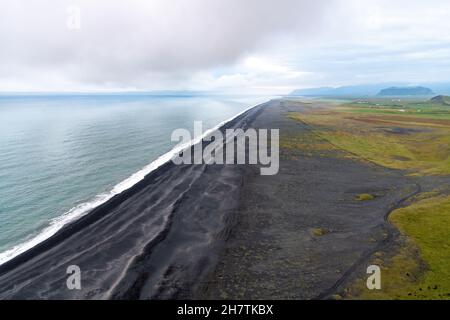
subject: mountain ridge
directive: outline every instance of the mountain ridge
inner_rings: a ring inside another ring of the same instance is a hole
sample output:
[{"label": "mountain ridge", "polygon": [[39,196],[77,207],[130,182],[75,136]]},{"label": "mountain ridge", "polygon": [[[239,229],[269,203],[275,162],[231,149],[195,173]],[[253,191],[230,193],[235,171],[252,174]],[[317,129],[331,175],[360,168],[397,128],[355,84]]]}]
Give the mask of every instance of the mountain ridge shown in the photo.
[{"label": "mountain ridge", "polygon": [[393,86],[380,90],[377,96],[418,96],[431,95],[435,93],[429,88],[421,86],[411,86],[401,87]]}]

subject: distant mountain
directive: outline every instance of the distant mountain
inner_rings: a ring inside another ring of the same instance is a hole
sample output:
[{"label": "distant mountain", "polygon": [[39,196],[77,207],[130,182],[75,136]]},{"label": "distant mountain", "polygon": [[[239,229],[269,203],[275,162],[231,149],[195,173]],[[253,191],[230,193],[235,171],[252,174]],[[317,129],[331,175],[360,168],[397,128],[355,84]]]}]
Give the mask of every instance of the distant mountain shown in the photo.
[{"label": "distant mountain", "polygon": [[432,89],[436,94],[443,95],[450,95],[450,83],[440,82],[441,83],[437,82],[438,83],[422,83],[421,85],[425,86]]},{"label": "distant mountain", "polygon": [[379,96],[421,96],[430,95],[434,94],[432,90],[426,87],[418,86],[414,86],[416,87],[391,87],[380,90],[380,92],[376,95]]},{"label": "distant mountain", "polygon": [[396,85],[400,86],[405,84],[399,83],[386,83],[382,84],[378,84],[356,85],[352,86],[330,87],[322,87],[314,88],[298,89],[293,91],[288,95],[293,96],[319,96],[326,97],[324,96],[333,97],[355,97],[374,96],[382,89],[388,86],[392,86]]},{"label": "distant mountain", "polygon": [[440,104],[450,106],[450,96],[440,95],[434,97],[429,101]]},{"label": "distant mountain", "polygon": [[[413,95],[411,96],[421,95],[425,96],[434,94],[437,95],[446,95],[450,96],[450,83],[446,82],[430,82],[415,84],[412,87],[412,83],[400,82],[385,82],[385,83],[357,85],[334,87],[320,87],[300,89],[295,90],[290,93],[289,96],[320,97],[332,97],[341,98],[346,97],[350,98],[373,97],[379,95],[382,90],[392,88],[413,90],[413,92],[409,92],[406,94],[400,94],[396,92],[393,96],[398,96]],[[417,88],[425,88],[427,93],[414,93]]]}]

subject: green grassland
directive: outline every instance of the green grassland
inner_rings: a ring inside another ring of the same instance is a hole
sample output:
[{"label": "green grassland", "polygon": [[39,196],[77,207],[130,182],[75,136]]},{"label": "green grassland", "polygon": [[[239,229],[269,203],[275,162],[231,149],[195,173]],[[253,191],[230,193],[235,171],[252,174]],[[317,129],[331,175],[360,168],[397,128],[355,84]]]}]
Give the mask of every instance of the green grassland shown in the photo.
[{"label": "green grassland", "polygon": [[[384,167],[403,170],[405,175],[428,176],[450,176],[450,107],[444,103],[414,100],[373,99],[365,100],[346,101],[340,105],[334,104],[328,108],[310,106],[307,112],[292,112],[288,114],[289,118],[309,125],[315,138],[308,143],[308,137],[282,138],[281,147],[301,148],[324,155],[332,156],[337,153],[326,153],[326,149],[343,151],[353,158],[378,164]],[[349,298],[376,299],[450,299],[450,192],[439,190],[420,194],[406,207],[395,210],[390,216],[390,220],[401,232],[401,244],[397,253],[387,252],[378,252],[374,255],[372,263],[380,265],[382,269],[382,290],[371,291],[366,288],[364,279],[360,279],[347,288],[344,297]],[[371,200],[367,195],[361,195],[361,201]]]},{"label": "green grassland", "polygon": [[[436,107],[430,103],[428,109],[423,108],[419,116],[414,115],[417,111],[411,106],[416,106],[419,102],[408,102],[402,109],[388,108],[389,103],[375,105],[371,104],[364,107],[354,102],[336,108],[316,110],[312,108],[310,112],[304,113],[292,113],[288,116],[295,120],[304,122],[310,125],[315,133],[336,147],[365,160],[390,168],[407,170],[409,174],[422,175],[431,175],[450,174],[450,107]],[[408,112],[406,106],[413,110]]]},{"label": "green grassland", "polygon": [[385,254],[381,253],[371,262],[382,266],[382,290],[368,290],[365,286],[365,279],[358,279],[348,291],[347,298],[374,299],[450,299],[450,196],[433,196],[418,201],[407,207],[396,210],[391,214],[390,221],[398,227],[401,232],[407,239],[400,250],[395,256],[386,259]]},{"label": "green grassland", "polygon": [[415,117],[435,119],[450,119],[450,106],[440,103],[429,101],[403,100],[395,99],[374,99],[370,100],[358,100],[343,104],[341,104],[341,110],[356,113],[395,115],[401,115],[407,117]]}]

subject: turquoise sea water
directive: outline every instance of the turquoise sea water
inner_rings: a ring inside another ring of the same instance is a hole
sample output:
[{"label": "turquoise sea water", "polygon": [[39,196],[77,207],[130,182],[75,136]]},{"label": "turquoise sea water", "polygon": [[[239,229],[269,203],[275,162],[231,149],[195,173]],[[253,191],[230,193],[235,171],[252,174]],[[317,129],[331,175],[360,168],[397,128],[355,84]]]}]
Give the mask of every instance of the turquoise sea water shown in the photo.
[{"label": "turquoise sea water", "polygon": [[[80,216],[111,196],[112,190],[119,191],[126,187],[118,184],[131,176],[174,147],[176,143],[170,141],[171,132],[177,128],[185,128],[193,131],[193,121],[203,121],[204,129],[211,128],[250,107],[267,99],[258,97],[202,96],[90,95],[52,95],[48,96],[0,96],[0,264],[49,236],[65,223]],[[126,185],[134,184],[138,177],[126,180]]]}]

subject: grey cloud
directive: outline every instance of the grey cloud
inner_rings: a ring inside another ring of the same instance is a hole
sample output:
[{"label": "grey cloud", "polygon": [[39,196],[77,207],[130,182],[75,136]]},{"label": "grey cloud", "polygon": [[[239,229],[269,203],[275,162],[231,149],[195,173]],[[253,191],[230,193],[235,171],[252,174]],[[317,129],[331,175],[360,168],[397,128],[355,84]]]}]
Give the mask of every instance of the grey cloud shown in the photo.
[{"label": "grey cloud", "polygon": [[[0,14],[0,43],[3,48],[0,52],[0,82],[12,77],[16,81],[37,81],[36,74],[42,73],[51,74],[56,78],[61,77],[66,81],[97,84],[112,83],[118,86],[134,86],[152,88],[165,82],[170,83],[171,79],[188,79],[190,74],[197,71],[231,64],[243,55],[270,44],[270,39],[280,34],[294,34],[299,42],[320,27],[323,14],[332,4],[333,0],[312,1],[296,0],[224,0],[220,1],[208,0],[153,0],[149,1],[139,0],[95,0],[64,1],[40,0],[12,0],[3,2]],[[66,26],[67,6],[77,4],[81,10],[81,31],[70,31]]]}]

